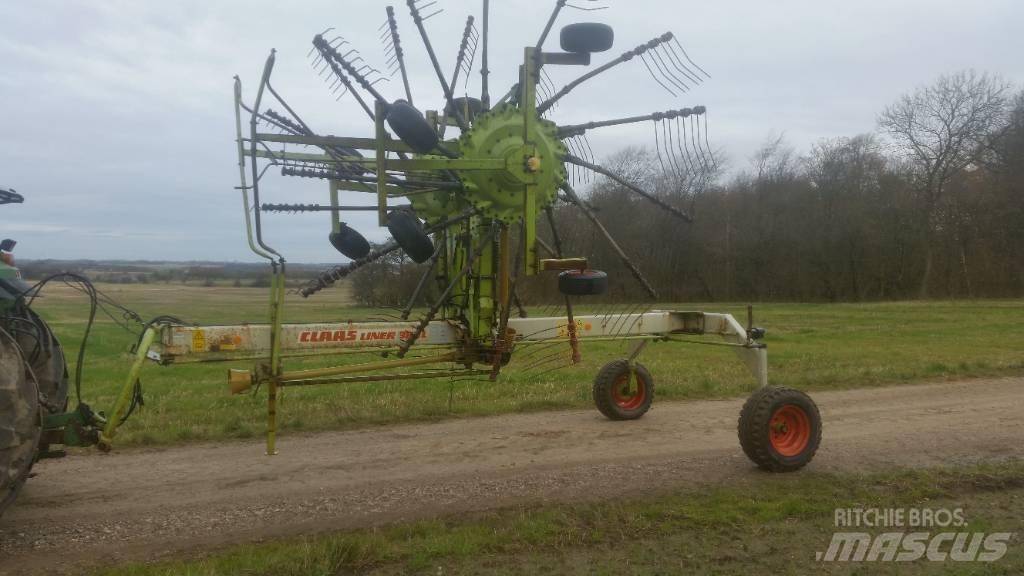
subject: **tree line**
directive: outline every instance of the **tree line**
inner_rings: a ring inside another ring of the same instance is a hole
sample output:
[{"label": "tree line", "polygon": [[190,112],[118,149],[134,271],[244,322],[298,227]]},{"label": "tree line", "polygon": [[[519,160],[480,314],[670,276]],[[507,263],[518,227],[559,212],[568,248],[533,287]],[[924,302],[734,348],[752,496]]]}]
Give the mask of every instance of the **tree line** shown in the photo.
[{"label": "tree line", "polygon": [[[635,183],[655,191],[659,199],[692,214],[693,223],[684,222],[607,178],[596,182],[586,199],[599,219],[658,292],[659,300],[745,300],[852,301],[924,298],[1021,297],[1024,290],[1024,92],[1016,93],[1000,78],[971,70],[945,76],[903,97],[879,114],[877,132],[822,140],[801,157],[780,136],[765,143],[745,168],[732,177],[685,183],[662,167],[655,152],[634,148],[621,151],[606,163]],[[587,256],[610,276],[611,300],[634,300],[647,297],[639,282],[579,209],[562,203],[554,212],[566,254]],[[551,285],[542,281],[526,286],[532,298]]]}]

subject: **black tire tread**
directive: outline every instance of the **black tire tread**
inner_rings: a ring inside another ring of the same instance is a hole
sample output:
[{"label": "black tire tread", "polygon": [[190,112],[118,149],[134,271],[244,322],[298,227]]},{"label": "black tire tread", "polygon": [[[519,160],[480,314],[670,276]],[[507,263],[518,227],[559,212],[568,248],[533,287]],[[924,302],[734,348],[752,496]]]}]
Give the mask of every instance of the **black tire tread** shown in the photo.
[{"label": "black tire tread", "polygon": [[388,218],[387,226],[393,238],[413,261],[421,264],[427,261],[434,255],[435,247],[419,219],[412,212],[405,209],[400,209],[392,211]]},{"label": "black tire tread", "polygon": [[[815,403],[805,393],[791,388],[768,386],[755,391],[744,404],[738,420],[738,435],[741,446],[745,454],[761,469],[773,472],[788,472],[798,470],[811,461],[820,443],[822,430],[820,413]],[[776,408],[784,404],[797,404],[806,410],[812,426],[812,435],[807,447],[802,454],[789,458],[781,456],[772,448],[767,430],[771,418]]]},{"label": "black tire tread", "polygon": [[629,362],[623,359],[610,362],[603,366],[595,378],[592,390],[595,405],[601,414],[610,419],[619,421],[637,419],[643,416],[650,408],[654,398],[655,390],[654,381],[646,367],[639,363],[635,364],[637,374],[643,382],[646,389],[646,395],[644,403],[636,409],[631,411],[625,411],[615,403],[612,394],[612,388],[624,373],[629,373]]},{"label": "black tire tread", "polygon": [[[0,466],[9,466],[18,456],[18,451],[32,450],[31,458],[26,458],[23,465],[13,470],[14,474],[1,474],[0,480],[6,478],[6,482],[0,482],[0,516],[13,503],[29,475],[36,458],[41,432],[41,413],[38,401],[38,385],[22,354],[17,342],[4,330],[0,328],[0,352],[11,355],[5,359],[7,363],[20,365],[25,368],[23,380],[8,380],[7,387],[0,391],[7,396],[7,402],[16,402],[19,396],[32,398],[34,394],[35,404],[28,406],[28,415],[35,411],[34,423],[30,429],[14,430],[20,439],[20,444],[13,448],[0,451]],[[17,414],[0,414],[1,417],[16,421]],[[30,388],[21,388],[21,394],[18,393],[19,384]]]}]

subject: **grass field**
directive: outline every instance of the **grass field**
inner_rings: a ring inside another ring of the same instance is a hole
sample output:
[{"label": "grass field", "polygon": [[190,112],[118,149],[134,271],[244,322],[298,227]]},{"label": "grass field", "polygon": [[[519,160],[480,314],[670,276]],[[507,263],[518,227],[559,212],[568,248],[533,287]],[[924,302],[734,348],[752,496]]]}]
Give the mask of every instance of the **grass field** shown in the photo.
[{"label": "grass field", "polygon": [[[1024,301],[949,302],[858,304],[768,304],[756,306],[757,324],[768,328],[770,382],[812,390],[1024,373]],[[601,364],[625,354],[628,343],[596,343],[583,345],[584,363],[551,371],[530,368],[531,359],[522,353],[496,382],[431,380],[338,385],[285,390],[279,412],[283,431],[347,428],[400,421],[591,406],[590,385]],[[228,364],[147,366],[143,374],[146,405],[121,431],[118,445],[168,444],[259,435],[264,428],[264,395],[229,397],[225,377]],[[659,400],[746,395],[755,382],[729,348],[659,342],[647,348],[640,359],[654,374]],[[265,321],[268,293],[261,289],[148,284],[144,285],[102,285],[98,288],[146,318],[166,313],[203,324]],[[109,409],[130,365],[124,353],[136,337],[101,314],[97,321],[86,360],[82,399],[98,409]],[[68,288],[54,286],[35,306],[50,322],[71,356],[75,355],[88,310],[84,296]],[[287,322],[361,319],[379,313],[351,307],[344,286],[307,299],[289,295]],[[730,312],[745,319],[744,305],[687,304],[660,306],[666,308]],[[567,345],[561,362],[567,365]],[[296,363],[307,367],[317,360]]]},{"label": "grass field", "polygon": [[[759,476],[756,480],[702,492],[610,503],[510,509],[477,516],[347,532],[271,544],[245,546],[199,560],[150,565],[133,564],[102,572],[103,576],[214,576],[244,574],[251,576],[331,576],[341,574],[610,574],[740,574],[786,574],[1015,575],[1024,572],[1024,546],[1020,546],[1024,523],[1024,464],[1014,463],[978,467],[896,472],[863,476],[839,476],[809,473]],[[834,530],[865,531],[875,535],[889,531],[1015,533],[1007,544],[1007,554],[996,562],[815,562],[815,552],[826,552]],[[835,508],[895,508],[962,509],[967,528],[835,528]]]}]

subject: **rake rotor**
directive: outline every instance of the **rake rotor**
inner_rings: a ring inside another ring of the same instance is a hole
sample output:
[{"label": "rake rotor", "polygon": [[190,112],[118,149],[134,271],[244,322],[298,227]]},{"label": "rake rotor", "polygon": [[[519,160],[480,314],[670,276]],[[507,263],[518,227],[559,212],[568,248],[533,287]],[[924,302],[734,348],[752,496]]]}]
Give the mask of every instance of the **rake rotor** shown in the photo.
[{"label": "rake rotor", "polygon": [[[262,203],[256,212],[258,244],[263,247],[258,212],[330,213],[332,225],[331,243],[353,261],[326,271],[299,291],[306,297],[398,249],[428,266],[401,317],[407,318],[432,277],[437,280],[440,297],[430,303],[426,314],[399,348],[400,358],[415,344],[431,322],[440,319],[460,322],[477,353],[487,357],[493,379],[501,369],[500,358],[515,345],[504,331],[512,314],[526,315],[515,291],[520,275],[587,267],[585,258],[565,258],[553,208],[559,199],[583,214],[652,300],[658,293],[599,219],[595,209],[574,188],[602,177],[685,222],[693,221],[689,213],[626,177],[599,164],[587,133],[602,128],[647,122],[654,126],[654,148],[664,176],[679,190],[690,194],[705,187],[718,169],[707,135],[707,109],[701,106],[564,126],[551,120],[563,98],[595,77],[635,59],[672,97],[688,92],[711,76],[690,58],[675,34],[668,32],[625,52],[558,88],[547,71],[548,67],[589,65],[592,55],[612,47],[612,30],[601,24],[571,24],[560,33],[563,52],[544,51],[544,46],[564,7],[590,12],[607,8],[598,2],[557,0],[535,47],[527,47],[518,82],[492,107],[488,91],[488,26],[490,2],[483,0],[482,31],[473,15],[468,16],[457,46],[454,66],[446,77],[424,23],[444,11],[437,1],[406,0],[406,5],[443,93],[445,105],[439,112],[420,112],[415,106],[395,7],[388,6],[378,33],[383,46],[384,73],[373,66],[343,36],[329,36],[331,28],[314,36],[310,53],[315,68],[339,100],[350,93],[375,125],[374,139],[321,136],[308,127],[270,86],[271,56],[260,87],[280,101],[287,114],[259,107],[247,108],[253,119],[250,157],[279,167],[283,175],[324,180],[330,183],[331,204]],[[371,251],[360,235],[341,221],[344,212],[377,211],[380,225],[387,226],[395,240]],[[562,312],[568,317],[573,362],[578,361],[571,295],[595,292],[602,286],[601,276],[562,273],[560,281],[568,286]],[[460,81],[466,90],[480,50],[481,98],[455,97]],[[341,192],[376,194],[376,204],[340,204]],[[389,100],[382,84],[400,73],[402,78],[402,98]],[[536,220],[544,212],[555,244],[551,247],[537,233]],[[257,133],[257,124],[269,126],[280,134]],[[254,169],[252,189],[256,198],[260,173]],[[456,138],[445,138],[449,126],[460,129]]]}]

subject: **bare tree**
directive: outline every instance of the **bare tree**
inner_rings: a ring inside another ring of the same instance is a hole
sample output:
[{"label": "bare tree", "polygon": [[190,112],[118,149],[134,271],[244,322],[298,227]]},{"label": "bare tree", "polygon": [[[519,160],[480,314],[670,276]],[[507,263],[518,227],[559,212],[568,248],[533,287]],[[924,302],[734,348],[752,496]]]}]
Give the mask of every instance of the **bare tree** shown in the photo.
[{"label": "bare tree", "polygon": [[933,234],[939,226],[940,206],[945,188],[956,175],[976,163],[987,147],[988,141],[1006,123],[1009,84],[998,77],[969,70],[940,77],[935,83],[904,96],[881,114],[878,121],[880,128],[890,136],[909,160],[914,170],[913,178],[920,198],[920,215],[923,220],[924,259],[920,290],[921,298],[927,297],[933,262]]}]

